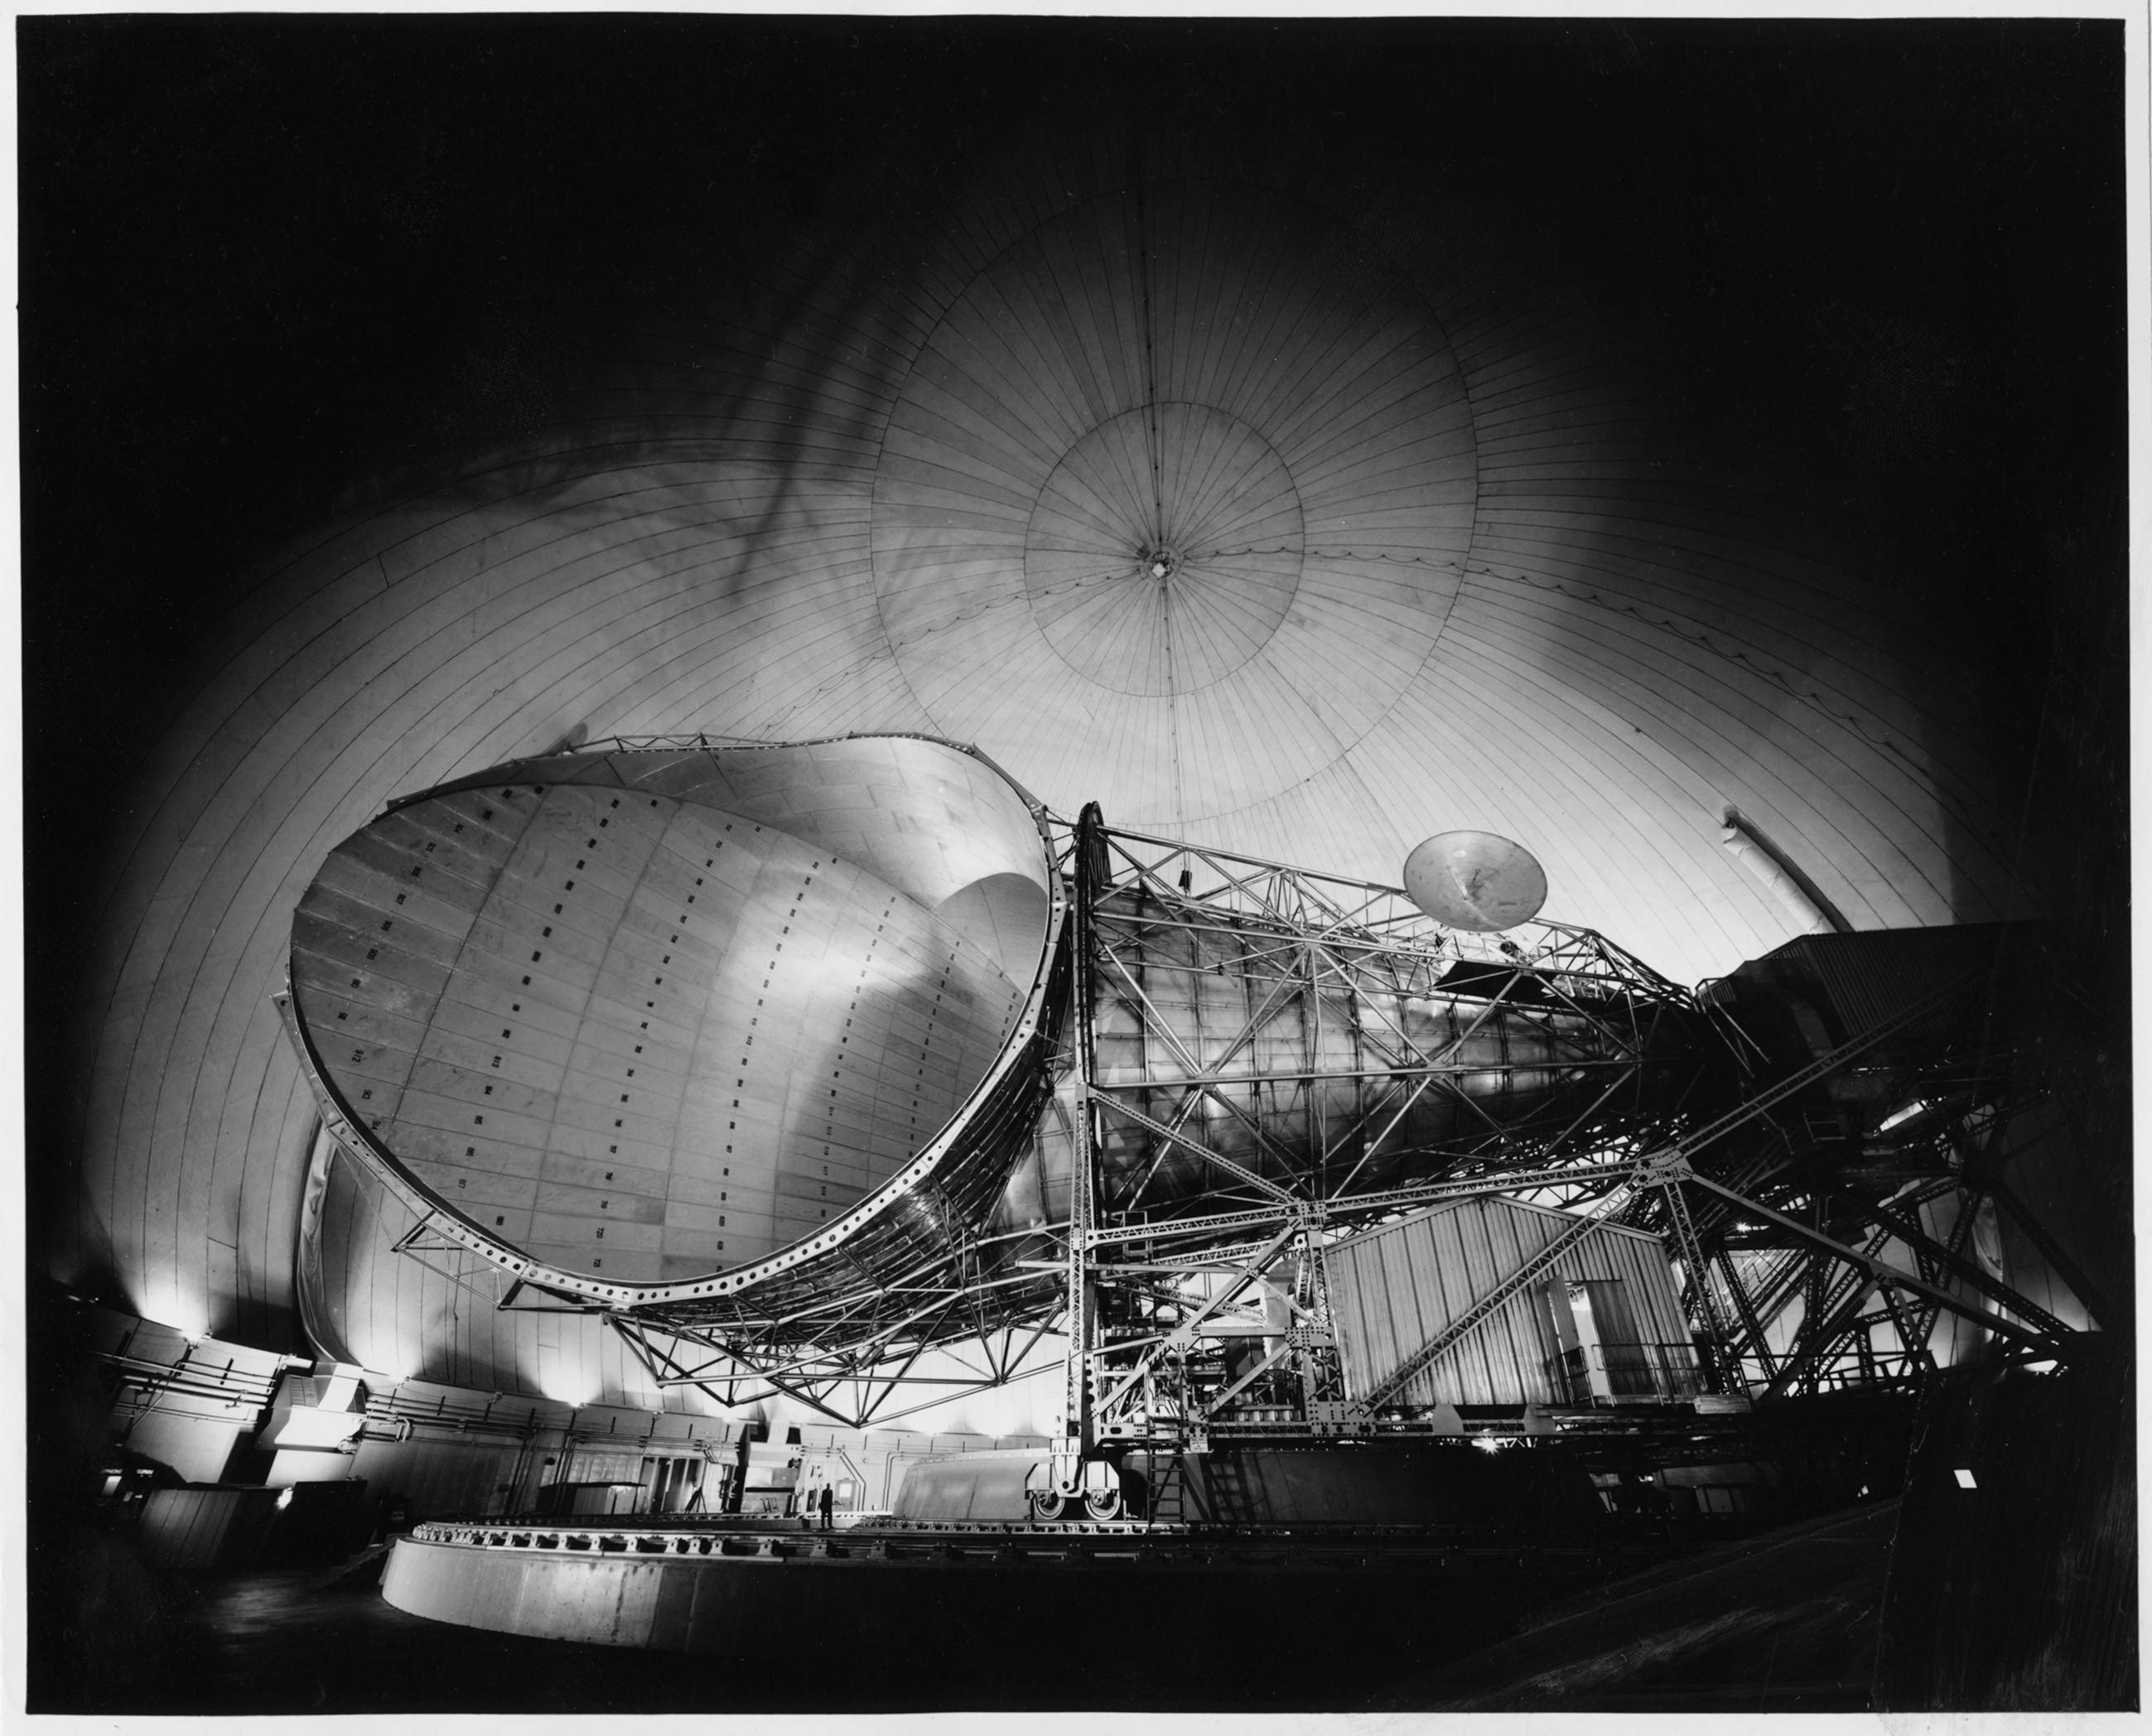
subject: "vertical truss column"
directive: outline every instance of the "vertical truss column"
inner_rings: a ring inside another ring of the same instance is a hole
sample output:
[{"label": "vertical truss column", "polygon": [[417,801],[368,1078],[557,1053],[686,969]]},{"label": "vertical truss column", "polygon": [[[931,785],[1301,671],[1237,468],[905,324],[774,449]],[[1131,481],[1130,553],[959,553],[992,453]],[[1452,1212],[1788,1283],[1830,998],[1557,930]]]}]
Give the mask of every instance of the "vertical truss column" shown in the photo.
[{"label": "vertical truss column", "polygon": [[1337,1342],[1321,1233],[1313,1223],[1303,1219],[1297,1239],[1298,1263],[1295,1302],[1305,1311],[1302,1322],[1289,1325],[1288,1343],[1292,1350],[1301,1394],[1302,1417],[1312,1421],[1340,1417],[1348,1400]]},{"label": "vertical truss column", "polygon": [[[1766,1329],[1736,1269],[1730,1253],[1722,1246],[1716,1252],[1715,1260],[1728,1296],[1739,1317],[1748,1349],[1759,1362],[1766,1381],[1775,1379],[1779,1368],[1767,1341]],[[1729,1364],[1733,1378],[1745,1383],[1746,1377],[1740,1368],[1736,1350]]]},{"label": "vertical truss column", "polygon": [[1077,824],[1073,854],[1074,883],[1070,1030],[1074,1060],[1075,1092],[1066,1277],[1068,1332],[1063,1439],[1055,1456],[1054,1475],[1057,1490],[1066,1497],[1081,1487],[1082,1461],[1097,1444],[1093,1368],[1097,1339],[1097,1297],[1090,1268],[1090,1241],[1096,1214],[1097,1115],[1091,1095],[1094,1070],[1093,914],[1094,901],[1110,875],[1101,810],[1094,802],[1084,807]]},{"label": "vertical truss column", "polygon": [[1728,1330],[1712,1287],[1710,1265],[1703,1251],[1681,1183],[1676,1180],[1667,1182],[1661,1190],[1677,1238],[1691,1294],[1711,1343],[1711,1368],[1708,1378],[1723,1390],[1743,1388],[1738,1368],[1730,1366],[1734,1338]]}]

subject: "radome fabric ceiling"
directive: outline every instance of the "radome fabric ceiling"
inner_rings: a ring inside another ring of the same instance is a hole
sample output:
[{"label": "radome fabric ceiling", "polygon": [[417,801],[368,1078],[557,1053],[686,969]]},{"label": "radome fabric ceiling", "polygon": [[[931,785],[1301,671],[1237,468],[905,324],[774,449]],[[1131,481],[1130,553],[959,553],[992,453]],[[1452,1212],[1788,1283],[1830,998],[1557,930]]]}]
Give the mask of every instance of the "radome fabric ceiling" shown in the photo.
[{"label": "radome fabric ceiling", "polygon": [[[105,870],[99,951],[81,1002],[82,1190],[56,1267],[111,1272],[144,1313],[243,1338],[284,1331],[313,1113],[272,1009],[299,898],[328,852],[393,797],[571,739],[684,730],[773,740],[914,730],[974,744],[1063,815],[1095,798],[1111,821],[1394,884],[1415,841],[1460,826],[1518,839],[1546,866],[1550,916],[1596,926],[1677,979],[1718,974],[1788,938],[1794,921],[1720,845],[1721,815],[1734,806],[1860,927],[1982,920],[2017,907],[1971,695],[1910,660],[1920,627],[1847,570],[1801,498],[1765,485],[1672,407],[1663,351],[1566,287],[1549,251],[1456,198],[1148,140],[1101,135],[1013,149],[934,205],[769,261],[761,300],[592,338],[556,422],[519,449],[443,454],[442,484],[381,501],[286,553],[221,628],[219,654],[131,797],[132,834]],[[540,1327],[490,1326],[485,1368],[461,1352],[457,1378],[529,1385]],[[454,1308],[453,1285],[412,1272],[408,1343]]]}]

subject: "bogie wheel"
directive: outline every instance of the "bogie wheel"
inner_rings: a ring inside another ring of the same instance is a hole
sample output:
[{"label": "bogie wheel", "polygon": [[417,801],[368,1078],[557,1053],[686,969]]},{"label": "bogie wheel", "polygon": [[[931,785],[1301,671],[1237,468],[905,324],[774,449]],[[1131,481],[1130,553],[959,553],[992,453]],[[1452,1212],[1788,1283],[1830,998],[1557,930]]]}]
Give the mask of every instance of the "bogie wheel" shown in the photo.
[{"label": "bogie wheel", "polygon": [[1106,1520],[1119,1516],[1121,1507],[1121,1495],[1118,1489],[1087,1491],[1084,1497],[1084,1507],[1087,1516],[1094,1520]]},{"label": "bogie wheel", "polygon": [[1034,1519],[1043,1521],[1058,1520],[1063,1516],[1068,1504],[1064,1496],[1057,1490],[1033,1490],[1029,1496],[1032,1514]]}]

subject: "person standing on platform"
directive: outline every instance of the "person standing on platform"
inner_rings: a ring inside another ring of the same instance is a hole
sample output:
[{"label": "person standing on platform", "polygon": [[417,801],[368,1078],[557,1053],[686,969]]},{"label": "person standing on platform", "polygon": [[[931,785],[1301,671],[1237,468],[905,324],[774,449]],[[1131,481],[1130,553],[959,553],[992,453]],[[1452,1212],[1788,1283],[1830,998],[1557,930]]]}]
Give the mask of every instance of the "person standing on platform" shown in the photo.
[{"label": "person standing on platform", "polygon": [[819,1504],[822,1530],[828,1531],[833,1529],[834,1493],[832,1486],[825,1484],[820,1490]]}]

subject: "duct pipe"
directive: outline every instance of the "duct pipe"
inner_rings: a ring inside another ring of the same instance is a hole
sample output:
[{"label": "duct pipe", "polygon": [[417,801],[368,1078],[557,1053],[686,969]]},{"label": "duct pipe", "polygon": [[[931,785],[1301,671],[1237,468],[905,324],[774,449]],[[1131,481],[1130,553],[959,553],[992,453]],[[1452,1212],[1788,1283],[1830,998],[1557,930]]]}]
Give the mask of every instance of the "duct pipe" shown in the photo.
[{"label": "duct pipe", "polygon": [[1721,843],[1743,870],[1788,913],[1803,935],[1850,931],[1850,927],[1809,881],[1735,810],[1728,809],[1723,815]]}]

